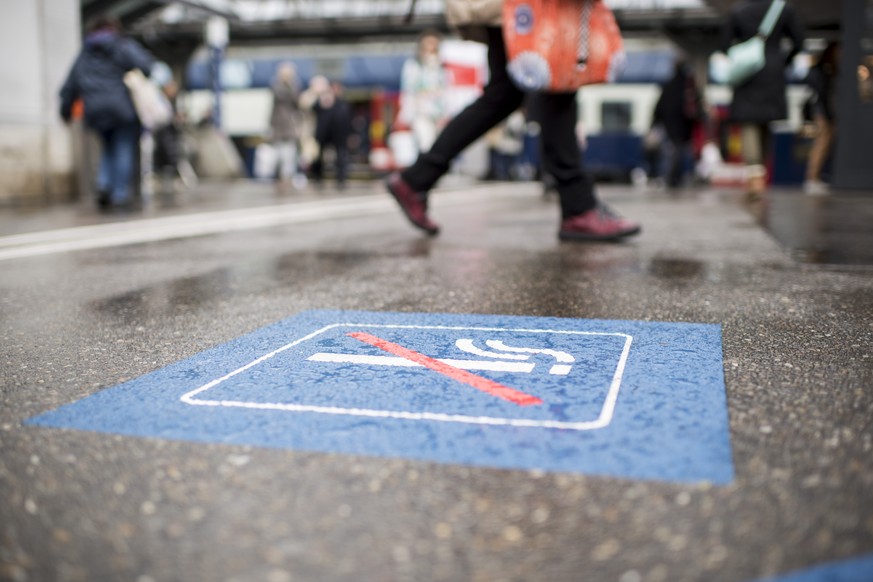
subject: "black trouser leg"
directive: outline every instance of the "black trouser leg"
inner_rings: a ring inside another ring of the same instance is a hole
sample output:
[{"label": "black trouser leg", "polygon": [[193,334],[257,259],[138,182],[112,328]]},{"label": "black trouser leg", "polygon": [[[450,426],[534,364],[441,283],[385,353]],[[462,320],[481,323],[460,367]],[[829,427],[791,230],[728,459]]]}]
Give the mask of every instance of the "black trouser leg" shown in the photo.
[{"label": "black trouser leg", "polygon": [[543,171],[554,178],[560,198],[562,217],[565,218],[583,213],[595,207],[597,202],[594,192],[593,180],[583,168],[582,156],[576,134],[578,110],[575,93],[536,94],[532,100],[532,109],[541,126],[542,157]]},{"label": "black trouser leg", "polygon": [[449,170],[451,161],[469,145],[520,107],[524,98],[524,93],[513,84],[506,71],[506,53],[501,28],[489,28],[488,54],[490,79],[480,97],[450,121],[441,133],[429,151],[419,156],[416,162],[402,173],[402,177],[415,191],[427,193],[441,177]]},{"label": "black trouser leg", "polygon": [[687,146],[685,142],[678,140],[671,140],[671,154],[667,185],[672,188],[676,188],[680,186],[684,175],[685,167]]},{"label": "black trouser leg", "polygon": [[318,182],[322,181],[323,177],[324,156],[324,152],[326,145],[324,142],[319,145],[319,150],[317,155],[310,165],[310,176],[313,181]]},{"label": "black trouser leg", "polygon": [[343,143],[338,143],[335,145],[336,159],[336,179],[339,185],[345,184],[348,175],[349,157],[348,147]]}]

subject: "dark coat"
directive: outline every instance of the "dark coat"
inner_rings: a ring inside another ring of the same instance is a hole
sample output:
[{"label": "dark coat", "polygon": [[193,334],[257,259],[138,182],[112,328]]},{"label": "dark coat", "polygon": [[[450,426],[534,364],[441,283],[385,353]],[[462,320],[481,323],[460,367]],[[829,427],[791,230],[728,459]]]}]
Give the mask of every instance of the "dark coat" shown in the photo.
[{"label": "dark coat", "polygon": [[700,94],[693,78],[684,66],[679,66],[671,79],[664,84],[653,114],[653,125],[662,125],[669,139],[674,142],[683,143],[690,141],[695,124],[702,119],[702,108]]},{"label": "dark coat", "polygon": [[316,116],[316,123],[315,138],[320,145],[331,144],[340,146],[344,145],[351,131],[351,109],[349,103],[342,98],[338,96],[330,107],[324,107],[319,101],[314,105],[313,110]]},{"label": "dark coat", "polygon": [[69,122],[74,101],[81,97],[84,103],[85,121],[88,126],[99,131],[112,129],[120,126],[138,123],[138,118],[123,78],[128,70],[138,68],[146,75],[150,74],[153,58],[143,47],[134,41],[120,36],[113,32],[102,30],[86,36],[84,46],[77,57],[60,92],[61,105],[60,115]]},{"label": "dark coat", "polygon": [[[803,43],[803,33],[792,6],[787,3],[765,44],[766,63],[765,67],[740,86],[736,87],[730,109],[731,120],[739,122],[753,122],[764,123],[787,118],[786,85],[785,68],[800,50]],[[722,50],[726,52],[731,45],[748,40],[756,34],[772,0],[743,0],[732,8],[727,26],[723,33]],[[783,37],[791,40],[792,47],[786,54],[781,45]]]}]

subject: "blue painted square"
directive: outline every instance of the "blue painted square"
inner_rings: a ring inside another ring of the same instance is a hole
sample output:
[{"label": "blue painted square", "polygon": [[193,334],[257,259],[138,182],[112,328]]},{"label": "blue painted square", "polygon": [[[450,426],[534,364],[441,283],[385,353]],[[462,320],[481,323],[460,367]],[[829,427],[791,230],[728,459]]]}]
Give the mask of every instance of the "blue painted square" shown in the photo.
[{"label": "blue painted square", "polygon": [[474,315],[313,311],[290,318],[144,376],[28,420],[29,424],[153,437],[395,457],[506,468],[537,469],[662,480],[730,482],[733,476],[722,365],[721,331],[718,325]]},{"label": "blue painted square", "polygon": [[806,570],[794,572],[780,576],[768,577],[757,582],[870,582],[873,578],[873,555],[866,555],[847,560],[837,561],[819,565]]}]

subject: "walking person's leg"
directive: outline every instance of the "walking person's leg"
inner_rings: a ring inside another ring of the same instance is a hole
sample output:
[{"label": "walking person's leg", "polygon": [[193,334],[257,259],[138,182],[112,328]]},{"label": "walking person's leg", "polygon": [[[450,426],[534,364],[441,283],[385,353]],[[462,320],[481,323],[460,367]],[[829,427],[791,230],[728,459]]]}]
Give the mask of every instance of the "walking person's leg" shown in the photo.
[{"label": "walking person's leg", "polygon": [[409,220],[417,227],[432,235],[438,233],[439,226],[427,217],[426,197],[429,191],[448,170],[452,160],[468,146],[490,129],[520,107],[525,94],[513,84],[506,70],[506,53],[501,28],[488,28],[488,57],[490,78],[480,97],[450,121],[438,137],[429,151],[420,155],[414,164],[401,173],[391,175],[387,181],[388,190],[398,202]]},{"label": "walking person's leg", "polygon": [[305,160],[303,156],[303,143],[294,139],[292,142],[293,150],[293,173],[291,177],[293,187],[299,190],[304,188],[307,184],[308,180],[306,175]]},{"label": "walking person's leg", "polygon": [[111,142],[112,140],[112,130],[108,130],[99,132],[101,147],[101,152],[96,179],[97,201],[98,206],[101,210],[105,210],[111,205],[111,195],[113,179],[112,176],[113,171]]},{"label": "walking person's leg", "polygon": [[759,197],[766,188],[766,168],[764,164],[767,141],[766,134],[768,130],[759,123],[744,123],[741,128],[741,143],[743,160],[746,166],[747,184],[747,195],[752,199]]},{"label": "walking person's leg", "polygon": [[274,172],[275,184],[277,194],[284,194],[287,186],[293,173],[293,143],[286,140],[273,142],[276,155]]},{"label": "walking person's leg", "polygon": [[490,78],[480,97],[460,113],[445,127],[428,152],[421,154],[414,164],[402,172],[403,179],[415,190],[422,193],[428,192],[441,177],[448,171],[451,161],[468,146],[520,107],[524,98],[524,93],[513,84],[506,70],[507,63],[505,46],[501,28],[488,28],[488,58]]},{"label": "walking person's leg", "polygon": [[541,125],[542,163],[543,171],[554,179],[556,189],[560,195],[562,219],[580,214],[594,208],[597,204],[594,192],[593,180],[583,167],[583,160],[575,129],[578,119],[578,106],[575,93],[554,93],[550,94],[536,94],[532,100],[532,110],[535,118]]},{"label": "walking person's leg", "polygon": [[294,145],[292,141],[280,141],[276,143],[276,147],[278,162],[278,179],[280,183],[288,182],[295,172],[295,156],[296,154]]},{"label": "walking person's leg", "polygon": [[134,124],[117,127],[112,133],[111,142],[111,198],[112,204],[118,206],[127,204],[131,197],[131,181],[136,163],[136,157],[138,153],[138,143],[140,132],[140,127]]},{"label": "walking person's leg", "polygon": [[323,173],[324,151],[327,144],[325,143],[319,143],[317,155],[310,165],[310,177],[314,183],[319,184],[321,183],[323,177]]},{"label": "walking person's leg", "polygon": [[345,187],[348,175],[349,157],[349,153],[347,145],[341,141],[335,145],[335,154],[336,177],[337,185],[339,189],[344,189]]},{"label": "walking person's leg", "polygon": [[[440,227],[427,217],[426,194],[449,168],[450,161],[465,148],[520,107],[525,95],[513,84],[506,70],[507,57],[501,28],[488,28],[488,36],[490,80],[481,97],[454,118],[437,139],[430,151],[419,156],[415,164],[400,174],[393,174],[387,181],[388,189],[398,202],[409,220],[417,227],[432,235],[438,233]],[[582,168],[581,152],[576,137],[577,108],[575,94],[540,94],[544,174],[554,173],[561,199],[562,221],[559,236],[566,239],[587,240],[612,240],[640,232],[639,224],[620,218],[598,206],[590,177]]]},{"label": "walking person's leg", "polygon": [[830,149],[833,136],[833,124],[823,115],[817,115],[815,121],[817,132],[810,150],[806,174],[806,180],[804,186],[804,191],[808,194],[824,194],[828,191],[827,187],[821,180],[821,172]]},{"label": "walking person's leg", "polygon": [[615,240],[638,233],[641,228],[638,223],[621,218],[600,205],[595,193],[593,180],[583,165],[583,160],[576,133],[576,125],[578,117],[578,106],[575,93],[559,93],[555,94],[538,94],[535,99],[535,111],[542,128],[543,171],[553,177],[560,198],[561,220],[559,235],[560,239],[585,241],[598,240]]},{"label": "walking person's leg", "polygon": [[670,141],[671,153],[670,161],[667,184],[669,188],[677,188],[681,186],[683,178],[686,160],[687,144],[678,139]]}]

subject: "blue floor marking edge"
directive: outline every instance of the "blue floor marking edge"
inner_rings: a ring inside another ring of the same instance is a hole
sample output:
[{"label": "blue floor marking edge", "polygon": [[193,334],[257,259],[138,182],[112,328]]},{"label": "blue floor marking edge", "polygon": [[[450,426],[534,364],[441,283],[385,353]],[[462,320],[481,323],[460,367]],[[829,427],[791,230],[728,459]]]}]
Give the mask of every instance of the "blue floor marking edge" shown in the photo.
[{"label": "blue floor marking edge", "polygon": [[873,554],[866,556],[823,564],[806,570],[798,571],[778,576],[761,579],[754,582],[870,582],[873,578]]}]

